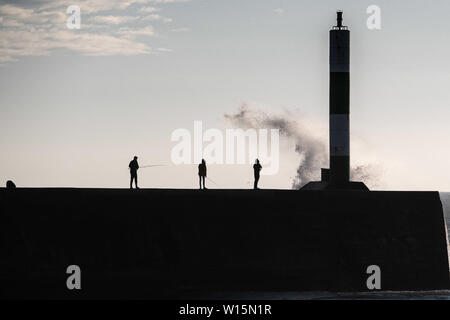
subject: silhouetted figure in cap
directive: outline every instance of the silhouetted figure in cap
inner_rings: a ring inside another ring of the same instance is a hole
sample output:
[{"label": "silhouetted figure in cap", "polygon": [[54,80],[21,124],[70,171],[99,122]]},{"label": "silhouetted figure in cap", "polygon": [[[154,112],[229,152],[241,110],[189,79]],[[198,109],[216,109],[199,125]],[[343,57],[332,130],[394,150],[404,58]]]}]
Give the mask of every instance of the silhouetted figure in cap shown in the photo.
[{"label": "silhouetted figure in cap", "polygon": [[134,155],[134,159],[129,163],[130,177],[131,175],[130,184],[130,189],[132,189],[133,180],[134,180],[136,189],[139,189],[138,184],[137,170],[139,169],[138,160],[137,162],[138,157]]},{"label": "silhouetted figure in cap", "polygon": [[207,170],[206,163],[204,159],[202,159],[202,161],[198,166],[199,184],[201,190],[202,188],[202,180],[203,182],[203,189],[205,190],[207,189],[205,185],[205,179],[207,175]]},{"label": "silhouetted figure in cap", "polygon": [[6,182],[6,188],[11,189],[16,188],[16,186],[13,181],[9,180]]},{"label": "silhouetted figure in cap", "polygon": [[260,177],[260,172],[262,168],[258,159],[256,159],[254,166],[253,164],[254,176],[254,189],[260,189],[258,188],[258,184]]}]

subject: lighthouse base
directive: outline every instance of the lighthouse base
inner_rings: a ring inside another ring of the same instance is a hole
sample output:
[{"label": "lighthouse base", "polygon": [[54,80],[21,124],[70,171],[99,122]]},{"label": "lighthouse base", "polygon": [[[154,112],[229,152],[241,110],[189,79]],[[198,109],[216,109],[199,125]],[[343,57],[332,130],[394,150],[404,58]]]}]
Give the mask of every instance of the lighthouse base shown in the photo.
[{"label": "lighthouse base", "polygon": [[362,182],[356,182],[352,181],[341,184],[333,184],[327,181],[312,181],[314,182],[310,182],[301,188],[299,189],[302,190],[352,190],[369,191],[369,188]]}]

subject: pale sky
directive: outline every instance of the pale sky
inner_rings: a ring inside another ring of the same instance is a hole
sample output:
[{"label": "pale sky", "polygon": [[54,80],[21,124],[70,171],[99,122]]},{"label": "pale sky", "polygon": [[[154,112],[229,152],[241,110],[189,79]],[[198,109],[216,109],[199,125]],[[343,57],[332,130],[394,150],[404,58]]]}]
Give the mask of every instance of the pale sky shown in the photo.
[{"label": "pale sky", "polygon": [[[374,167],[379,179],[377,189],[450,191],[449,104],[450,65],[449,0],[399,0],[323,0],[319,1],[269,0],[154,0],[24,1],[0,1],[0,183],[10,179],[21,187],[128,187],[128,162],[137,154],[141,165],[164,164],[168,166],[139,170],[140,186],[146,188],[197,188],[196,165],[172,165],[170,155],[175,144],[170,140],[172,132],[180,127],[193,131],[194,120],[202,120],[204,128],[231,129],[223,114],[238,113],[239,106],[245,103],[253,109],[288,117],[308,128],[310,134],[328,143],[328,31],[335,23],[335,11],[344,10],[344,22],[351,30],[351,158],[352,166],[367,165]],[[279,174],[260,178],[261,188],[290,188],[301,158],[294,150],[294,142],[283,138],[281,142]],[[223,188],[249,188],[252,182],[251,165],[209,165],[207,175]],[[366,25],[368,5],[378,5],[381,10],[381,30],[369,30]],[[68,30],[66,8],[74,4],[81,7],[81,29]]]}]

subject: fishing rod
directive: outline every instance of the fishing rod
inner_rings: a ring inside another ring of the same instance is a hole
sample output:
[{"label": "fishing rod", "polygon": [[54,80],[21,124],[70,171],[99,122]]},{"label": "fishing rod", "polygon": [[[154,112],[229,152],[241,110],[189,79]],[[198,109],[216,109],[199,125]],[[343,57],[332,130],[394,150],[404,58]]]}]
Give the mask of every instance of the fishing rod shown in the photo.
[{"label": "fishing rod", "polygon": [[156,167],[167,166],[169,165],[159,164],[157,165],[150,165],[140,166],[140,168],[145,168]]}]

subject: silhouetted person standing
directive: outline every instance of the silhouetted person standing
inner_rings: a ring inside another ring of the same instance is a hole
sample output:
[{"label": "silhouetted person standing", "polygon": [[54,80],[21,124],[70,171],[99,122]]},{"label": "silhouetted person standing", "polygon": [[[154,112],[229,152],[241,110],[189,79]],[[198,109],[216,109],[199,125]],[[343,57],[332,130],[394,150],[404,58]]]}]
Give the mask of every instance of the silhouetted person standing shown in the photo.
[{"label": "silhouetted person standing", "polygon": [[17,188],[16,187],[16,186],[13,181],[9,180],[6,182],[6,188],[11,189]]},{"label": "silhouetted person standing", "polygon": [[130,177],[131,175],[130,184],[130,189],[132,189],[133,180],[134,180],[136,189],[139,189],[138,184],[137,170],[139,169],[138,160],[137,162],[138,157],[134,155],[134,159],[129,163]]},{"label": "silhouetted person standing", "polygon": [[199,184],[201,190],[202,188],[202,180],[203,182],[203,189],[205,190],[207,189],[205,185],[205,179],[207,175],[207,172],[206,163],[204,159],[202,159],[202,164],[201,162],[198,166]]},{"label": "silhouetted person standing", "polygon": [[258,189],[258,184],[260,177],[260,172],[262,168],[258,159],[256,159],[254,166],[253,164],[254,176],[254,188],[255,190]]}]

